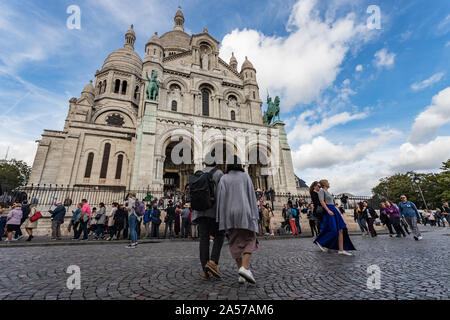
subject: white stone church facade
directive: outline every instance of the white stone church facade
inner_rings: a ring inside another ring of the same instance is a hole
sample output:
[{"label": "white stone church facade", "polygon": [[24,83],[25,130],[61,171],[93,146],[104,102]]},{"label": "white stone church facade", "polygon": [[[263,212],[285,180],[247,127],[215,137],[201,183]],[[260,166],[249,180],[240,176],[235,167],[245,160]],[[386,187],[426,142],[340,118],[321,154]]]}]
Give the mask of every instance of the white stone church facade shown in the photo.
[{"label": "white stone church facade", "polygon": [[[154,190],[184,190],[190,175],[205,166],[205,159],[215,150],[216,161],[221,147],[228,152],[239,155],[256,188],[265,189],[272,187],[275,191],[296,194],[296,184],[290,149],[282,121],[269,126],[263,123],[262,106],[255,69],[247,58],[238,72],[237,61],[233,54],[228,64],[219,57],[219,43],[204,29],[202,33],[190,35],[184,32],[184,16],[180,9],[176,14],[174,30],[168,32],[160,37],[155,33],[146,44],[144,61],[134,50],[135,34],[133,27],[126,33],[124,47],[113,52],[106,59],[101,70],[96,72],[94,82],[90,82],[83,90],[80,98],[72,98],[63,131],[44,130],[35,158],[29,182],[33,184],[55,184],[73,187],[86,186],[132,190],[147,188]],[[158,98],[154,101],[149,100],[146,90],[148,84],[147,75],[151,76],[153,71],[157,71],[157,78],[160,84]],[[171,155],[176,154],[184,157],[189,153],[190,162],[179,164]],[[254,162],[250,157],[259,153]],[[184,143],[180,154],[180,140]]]}]

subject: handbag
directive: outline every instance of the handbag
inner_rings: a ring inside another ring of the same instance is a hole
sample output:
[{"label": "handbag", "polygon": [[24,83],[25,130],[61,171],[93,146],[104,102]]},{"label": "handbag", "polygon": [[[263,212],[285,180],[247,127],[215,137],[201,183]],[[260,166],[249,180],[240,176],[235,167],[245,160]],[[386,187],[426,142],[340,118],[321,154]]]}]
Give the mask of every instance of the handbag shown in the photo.
[{"label": "handbag", "polygon": [[98,213],[95,217],[95,220],[99,220],[102,216],[103,215],[99,213],[99,215]]},{"label": "handbag", "polygon": [[28,219],[32,222],[34,222],[42,218],[43,217],[41,213],[40,212],[36,212],[33,216]]},{"label": "handbag", "polygon": [[313,212],[313,216],[318,217],[316,218],[320,218],[324,215],[325,211],[323,207],[321,206],[320,206],[314,211]]}]

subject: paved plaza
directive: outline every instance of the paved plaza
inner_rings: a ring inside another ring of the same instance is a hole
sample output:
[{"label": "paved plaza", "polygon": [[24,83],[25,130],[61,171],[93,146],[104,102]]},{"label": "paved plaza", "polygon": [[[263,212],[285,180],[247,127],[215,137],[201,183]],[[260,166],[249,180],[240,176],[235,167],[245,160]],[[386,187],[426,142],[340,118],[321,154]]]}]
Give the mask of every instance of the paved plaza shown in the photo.
[{"label": "paved plaza", "polygon": [[[143,244],[136,249],[126,249],[124,244],[107,244],[59,246],[18,247],[0,248],[0,264],[2,268],[0,275],[0,299],[10,300],[47,299],[86,299],[90,300],[105,299],[172,299],[177,300],[214,299],[316,299],[450,299],[450,282],[448,278],[448,262],[450,258],[450,228],[424,228],[424,240],[417,242],[410,237],[398,239],[383,235],[373,239],[354,235],[352,239],[358,250],[353,257],[339,256],[335,252],[323,253],[313,245],[311,238],[260,240],[260,251],[253,257],[252,268],[257,281],[256,285],[238,285],[235,265],[230,255],[228,247],[224,245],[220,267],[224,279],[201,281],[198,254],[198,242],[188,241],[166,241]],[[81,268],[81,290],[68,290],[66,284],[69,275],[66,270],[72,264]],[[381,271],[381,286],[379,290],[372,290],[367,287],[367,268],[371,265],[377,265]]]}]

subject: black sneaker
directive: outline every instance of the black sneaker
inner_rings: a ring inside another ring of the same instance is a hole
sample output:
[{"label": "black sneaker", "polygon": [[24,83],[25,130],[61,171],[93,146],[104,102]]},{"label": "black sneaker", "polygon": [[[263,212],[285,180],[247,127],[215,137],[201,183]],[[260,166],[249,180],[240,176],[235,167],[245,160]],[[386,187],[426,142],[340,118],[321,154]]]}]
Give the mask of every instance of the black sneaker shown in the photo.
[{"label": "black sneaker", "polygon": [[419,240],[418,237],[414,236],[414,238],[417,242]]}]

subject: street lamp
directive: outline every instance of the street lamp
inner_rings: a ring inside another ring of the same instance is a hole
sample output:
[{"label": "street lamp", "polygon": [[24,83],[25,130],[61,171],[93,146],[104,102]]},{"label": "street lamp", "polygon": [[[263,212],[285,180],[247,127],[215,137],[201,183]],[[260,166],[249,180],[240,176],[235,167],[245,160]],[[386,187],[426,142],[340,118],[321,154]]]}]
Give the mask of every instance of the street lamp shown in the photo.
[{"label": "street lamp", "polygon": [[422,199],[424,203],[426,210],[428,210],[428,207],[423,194],[422,190],[420,186],[420,179],[418,177],[415,173],[411,173],[412,175],[412,179],[417,186],[420,193]]}]

